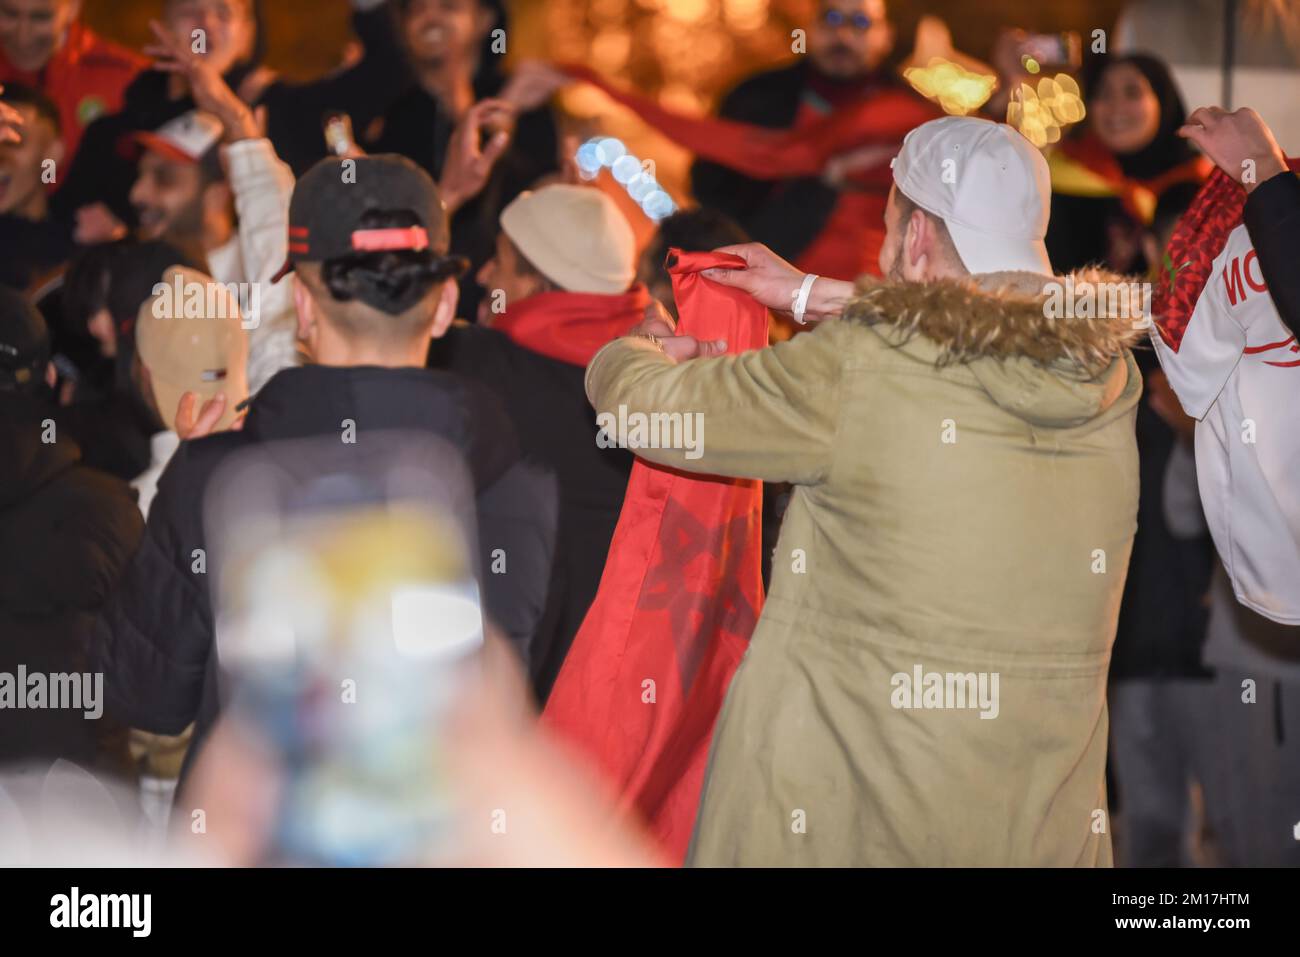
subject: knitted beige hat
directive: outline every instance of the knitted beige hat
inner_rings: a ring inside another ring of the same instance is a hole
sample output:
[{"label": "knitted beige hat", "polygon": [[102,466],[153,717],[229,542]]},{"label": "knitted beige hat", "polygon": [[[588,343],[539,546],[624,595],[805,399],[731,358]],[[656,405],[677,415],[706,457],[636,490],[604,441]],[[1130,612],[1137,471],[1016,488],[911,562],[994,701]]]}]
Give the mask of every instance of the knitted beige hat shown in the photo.
[{"label": "knitted beige hat", "polygon": [[569,292],[616,294],[625,292],[635,279],[636,246],[632,228],[614,202],[596,187],[554,183],[536,191],[524,192],[505,207],[500,218],[501,228],[526,259],[554,284]]}]

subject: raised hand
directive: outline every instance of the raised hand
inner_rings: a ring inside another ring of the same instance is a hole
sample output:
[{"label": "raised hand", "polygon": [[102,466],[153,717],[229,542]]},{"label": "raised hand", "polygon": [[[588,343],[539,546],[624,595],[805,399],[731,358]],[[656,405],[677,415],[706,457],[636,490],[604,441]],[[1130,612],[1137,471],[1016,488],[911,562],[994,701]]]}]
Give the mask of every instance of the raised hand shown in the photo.
[{"label": "raised hand", "polygon": [[[181,440],[187,440],[201,438],[213,433],[226,410],[228,399],[224,393],[220,393],[205,401],[197,411],[198,395],[193,392],[185,392],[179,401],[174,424],[174,428]],[[243,427],[243,416],[232,422],[230,429],[237,431]]]},{"label": "raised hand", "polygon": [[229,86],[220,74],[203,55],[194,53],[186,40],[172,33],[159,21],[151,21],[150,26],[156,41],[144,48],[145,54],[153,58],[155,68],[163,72],[179,75],[187,82],[196,105],[199,110],[215,115],[222,123],[226,131],[226,142],[260,138],[262,131],[253,112]]},{"label": "raised hand", "polygon": [[1288,168],[1284,154],[1268,127],[1256,111],[1249,108],[1241,108],[1230,113],[1218,107],[1211,106],[1196,109],[1177,133],[1196,144],[1218,167],[1245,187],[1248,193],[1257,185]]},{"label": "raised hand", "polygon": [[[450,215],[475,196],[484,188],[495,164],[508,146],[513,133],[515,108],[503,99],[488,98],[475,103],[453,131],[449,144],[439,191]],[[488,135],[487,142],[482,141],[484,134]]]},{"label": "raised hand", "polygon": [[501,94],[501,98],[512,104],[520,112],[527,112],[538,108],[551,99],[558,90],[572,81],[567,75],[553,65],[544,61],[532,60],[522,62],[516,67]]},{"label": "raised hand", "polygon": [[[24,119],[18,111],[4,102],[0,102],[0,142],[21,142],[21,128],[24,124]],[[0,86],[1,93],[4,87]]]}]

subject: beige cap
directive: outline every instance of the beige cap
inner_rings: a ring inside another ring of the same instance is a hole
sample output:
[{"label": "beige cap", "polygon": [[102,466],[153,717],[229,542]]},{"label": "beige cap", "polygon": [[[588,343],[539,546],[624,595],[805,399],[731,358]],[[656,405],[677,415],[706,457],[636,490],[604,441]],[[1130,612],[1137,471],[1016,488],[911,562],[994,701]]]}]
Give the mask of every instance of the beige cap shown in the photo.
[{"label": "beige cap", "polygon": [[135,333],[138,357],[148,371],[153,394],[163,421],[172,429],[179,400],[186,391],[198,393],[201,402],[223,392],[227,397],[227,408],[216,428],[227,429],[237,414],[235,407],[248,397],[246,368],[248,352],[247,332],[242,325],[239,299],[227,286],[198,271],[174,265],[165,270],[151,297],[138,310]]},{"label": "beige cap", "polygon": [[554,183],[539,190],[521,193],[502,212],[500,220],[503,231],[528,261],[553,283],[569,292],[616,294],[625,292],[635,279],[636,244],[632,228],[613,200],[594,187]]}]

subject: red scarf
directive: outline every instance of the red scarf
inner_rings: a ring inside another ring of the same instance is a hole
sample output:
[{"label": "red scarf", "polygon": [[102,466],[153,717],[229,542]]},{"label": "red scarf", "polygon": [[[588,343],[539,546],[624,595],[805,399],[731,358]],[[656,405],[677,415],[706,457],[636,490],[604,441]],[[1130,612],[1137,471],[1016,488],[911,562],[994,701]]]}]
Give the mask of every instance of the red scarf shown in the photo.
[{"label": "red scarf", "polygon": [[[1152,309],[1156,327],[1165,343],[1177,353],[1193,312],[1208,280],[1213,263],[1223,249],[1230,233],[1242,223],[1247,195],[1243,187],[1221,170],[1215,169],[1180,220],[1170,240],[1155,293]],[[1293,171],[1300,172],[1300,157],[1287,161]]]},{"label": "red scarf", "polygon": [[585,366],[600,348],[642,322],[650,299],[647,288],[637,283],[626,293],[609,295],[558,291],[537,294],[507,307],[507,311],[493,318],[492,327],[501,331],[521,347],[548,357],[574,365]]},{"label": "red scarf", "polygon": [[1065,140],[1060,147],[1062,153],[1097,176],[1110,186],[1119,199],[1126,213],[1135,221],[1150,226],[1158,198],[1172,186],[1184,183],[1203,183],[1214,169],[1212,161],[1202,155],[1175,166],[1154,178],[1138,179],[1126,176],[1117,158],[1093,133],[1087,133],[1082,136]]},{"label": "red scarf", "polygon": [[[582,624],[547,702],[542,720],[581,750],[620,792],[622,808],[643,818],[667,856],[683,862],[699,804],[710,741],[729,683],[746,648],[764,601],[760,570],[761,482],[705,477],[636,460],[596,597]],[[684,253],[673,249],[668,257],[682,332],[707,340],[725,338],[732,353],[763,347],[767,341],[767,312],[746,294],[700,277],[702,269],[744,267],[739,258],[717,253]],[[654,704],[646,703],[647,679],[654,681]]]},{"label": "red scarf", "polygon": [[616,101],[637,113],[644,121],[701,158],[720,164],[755,179],[770,180],[820,175],[830,158],[863,145],[899,143],[913,127],[943,115],[934,105],[902,89],[883,89],[854,106],[827,114],[824,118],[796,129],[774,130],[724,118],[693,117],[667,110],[652,99],[618,89],[585,65],[560,65],[569,76],[595,85]]}]

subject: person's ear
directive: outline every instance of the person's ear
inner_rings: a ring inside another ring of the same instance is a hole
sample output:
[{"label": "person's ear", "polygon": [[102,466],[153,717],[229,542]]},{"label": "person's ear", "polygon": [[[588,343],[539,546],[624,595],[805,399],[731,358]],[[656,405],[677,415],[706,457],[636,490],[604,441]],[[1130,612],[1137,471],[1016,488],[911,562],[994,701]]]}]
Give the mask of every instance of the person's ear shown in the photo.
[{"label": "person's ear", "polygon": [[933,236],[930,222],[923,212],[918,209],[912,212],[909,218],[901,252],[903,256],[902,270],[905,279],[912,281],[923,280],[925,271],[928,266],[928,257]]},{"label": "person's ear", "polygon": [[305,284],[295,275],[291,280],[294,284],[294,300],[297,316],[297,338],[307,346],[309,353],[314,355],[317,335],[317,319],[314,300],[310,291]]},{"label": "person's ear", "polygon": [[440,339],[446,332],[454,319],[459,298],[459,291],[458,284],[453,280],[447,280],[443,284],[436,301],[434,309],[434,317],[431,329],[430,339]]}]

